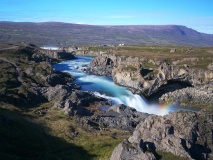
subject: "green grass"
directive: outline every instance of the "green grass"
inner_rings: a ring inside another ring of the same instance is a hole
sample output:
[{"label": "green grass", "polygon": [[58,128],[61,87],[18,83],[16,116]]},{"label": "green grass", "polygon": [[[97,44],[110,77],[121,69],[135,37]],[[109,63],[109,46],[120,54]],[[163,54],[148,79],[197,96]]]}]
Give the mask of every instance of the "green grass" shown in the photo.
[{"label": "green grass", "polygon": [[131,80],[133,81],[137,81],[139,79],[136,77],[132,77]]},{"label": "green grass", "polygon": [[[126,58],[130,56],[155,60],[161,60],[159,61],[165,60],[169,63],[171,63],[171,61],[177,60],[181,60],[185,58],[197,58],[200,60],[199,61],[195,63],[191,63],[191,61],[186,61],[179,64],[180,66],[184,64],[186,64],[193,68],[200,69],[206,69],[207,65],[212,62],[213,54],[213,47],[200,47],[180,46],[129,46],[115,47],[107,46],[103,47],[97,46],[92,46],[94,47],[90,47],[87,49],[94,51],[104,51],[108,54],[112,53],[118,56],[123,56]],[[143,67],[146,68],[156,68],[155,64],[149,63],[147,62],[149,61],[143,61]],[[171,48],[176,48],[176,52],[170,53]],[[111,52],[106,52],[106,51],[110,51]]]},{"label": "green grass", "polygon": [[[189,66],[192,66],[193,68],[201,68],[201,69],[207,69],[207,67],[210,63],[212,63],[213,60],[208,60],[208,59],[199,59],[199,61],[196,63]],[[192,65],[193,65],[193,66]]]},{"label": "green grass", "polygon": [[104,46],[91,46],[85,49],[96,52],[102,51],[105,52],[110,50],[114,50],[115,48],[116,47]]},{"label": "green grass", "polygon": [[[55,109],[51,109],[52,102],[35,109],[30,109],[26,111],[19,109],[13,106],[3,105],[0,108],[0,139],[1,143],[0,148],[0,159],[53,159],[86,160],[101,160],[105,160],[109,159],[113,150],[123,139],[128,137],[129,135],[115,134],[120,132],[115,130],[107,131],[102,131],[92,130],[86,126],[81,127],[75,123],[75,117],[69,117],[63,114],[62,110]],[[36,115],[34,111],[37,109],[43,110],[41,109],[48,108],[47,113],[43,116]],[[74,134],[73,135],[73,129],[79,133],[79,137]]]},{"label": "green grass", "polygon": [[[91,159],[94,155],[90,155],[84,150],[80,147],[78,147],[71,143],[68,143],[64,140],[60,138],[47,134],[43,126],[35,123],[27,119],[31,119],[31,117],[21,114],[21,113],[5,109],[0,109],[1,113],[0,115],[6,119],[5,122],[1,122],[0,133],[0,141],[1,139],[0,151],[1,159],[87,159]],[[83,154],[79,154],[80,151]]]},{"label": "green grass", "polygon": [[6,87],[7,88],[12,88],[17,86],[18,84],[16,73],[16,71],[14,67],[9,63],[2,61],[1,60],[0,75],[0,88]]},{"label": "green grass", "polygon": [[[113,130],[113,129],[106,131],[102,131],[91,129],[90,127],[86,126],[78,126],[80,125],[75,123],[75,117],[69,117],[65,116],[62,112],[56,109],[51,109],[46,116],[42,118],[42,121],[45,121],[46,125],[50,127],[51,129],[49,133],[54,136],[59,137],[66,140],[68,143],[72,143],[76,145],[77,146],[81,147],[91,155],[94,155],[93,159],[96,160],[101,159],[106,160],[104,159],[109,159],[113,150],[123,139],[128,137],[130,135],[124,135],[120,133],[122,131]],[[70,133],[70,127],[78,132],[80,136],[78,137],[73,136],[73,133]],[[118,133],[116,137],[112,136],[114,133]]]},{"label": "green grass", "polygon": [[136,71],[138,70],[135,66],[129,65],[130,66],[126,66],[121,69],[125,70]]},{"label": "green grass", "polygon": [[159,72],[156,70],[153,71],[148,73],[147,76],[153,76],[157,74]]},{"label": "green grass", "polygon": [[[37,107],[42,102],[46,101],[37,95],[36,95],[31,91],[31,87],[36,84],[40,86],[47,86],[46,78],[52,73],[52,68],[50,63],[46,61],[45,55],[42,55],[39,50],[39,48],[31,44],[26,46],[25,44],[17,43],[12,44],[8,44],[0,43],[0,47],[4,47],[19,46],[19,48],[6,50],[0,50],[0,61],[1,65],[0,70],[0,98],[2,102],[13,104],[20,107],[25,106],[33,107]],[[53,78],[57,73],[57,79],[56,83],[66,84],[74,79],[73,77],[67,74],[63,73],[59,73],[53,72]],[[38,55],[40,54],[44,61],[40,62],[33,61],[32,55],[35,53]],[[55,85],[53,80],[47,82],[52,83],[48,85]]]},{"label": "green grass", "polygon": [[148,68],[146,69],[153,68],[157,68],[157,66],[152,63],[147,61],[143,61],[142,64],[143,68]]},{"label": "green grass", "polygon": [[177,156],[171,153],[167,152],[157,151],[155,154],[157,160],[186,160],[186,158],[180,157]]}]

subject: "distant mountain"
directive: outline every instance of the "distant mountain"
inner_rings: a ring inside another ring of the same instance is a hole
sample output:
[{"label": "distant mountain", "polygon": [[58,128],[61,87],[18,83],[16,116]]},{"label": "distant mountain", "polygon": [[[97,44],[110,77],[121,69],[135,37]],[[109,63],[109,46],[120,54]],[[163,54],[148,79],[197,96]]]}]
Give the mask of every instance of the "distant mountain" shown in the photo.
[{"label": "distant mountain", "polygon": [[104,44],[111,45],[116,45],[122,43],[128,45],[180,45],[203,46],[213,46],[213,35],[201,33],[187,27],[178,25],[135,25],[113,26],[84,25],[80,24],[75,24],[56,22],[30,23],[32,22],[0,22],[0,42],[7,42],[22,41],[35,44],[41,46],[59,46],[82,45],[100,45]]}]

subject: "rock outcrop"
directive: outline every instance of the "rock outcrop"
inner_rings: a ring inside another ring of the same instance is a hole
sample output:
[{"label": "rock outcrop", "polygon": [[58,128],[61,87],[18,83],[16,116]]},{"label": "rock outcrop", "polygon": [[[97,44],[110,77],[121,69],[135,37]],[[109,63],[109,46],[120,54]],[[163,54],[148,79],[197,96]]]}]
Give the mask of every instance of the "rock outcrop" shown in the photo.
[{"label": "rock outcrop", "polygon": [[213,63],[211,63],[206,67],[210,70],[213,70]]},{"label": "rock outcrop", "polygon": [[149,152],[146,152],[146,150],[143,150],[142,146],[145,145],[142,141],[140,143],[136,144],[131,143],[127,140],[125,139],[124,141],[115,148],[111,156],[110,160],[156,160],[156,158],[153,153]]},{"label": "rock outcrop", "polygon": [[[72,54],[75,52],[67,52],[64,50],[41,50],[41,51],[45,56],[46,54],[49,58],[58,59],[73,59],[76,57]],[[38,58],[37,55],[36,58]]]},{"label": "rock outcrop", "polygon": [[[98,129],[104,129],[111,128],[120,129],[132,132],[138,123],[143,121],[150,115],[146,113],[137,112],[135,108],[128,107],[122,104],[120,105],[113,105],[112,107],[112,102],[100,97],[96,96],[92,93],[78,90],[74,90],[68,86],[64,85],[57,85],[53,87],[42,88],[42,92],[41,94],[45,96],[49,101],[55,101],[54,106],[52,107],[61,108],[66,115],[73,116],[77,116],[80,118],[77,123],[84,125],[87,125],[93,128]],[[109,109],[103,109],[100,107],[105,107]]]},{"label": "rock outcrop", "polygon": [[112,77],[114,82],[120,85],[129,87],[130,88],[139,89],[141,85],[144,81],[144,79],[141,75],[142,66],[138,63],[134,63],[130,64],[126,64],[125,67],[122,65],[118,65],[117,67],[113,68],[112,73]]},{"label": "rock outcrop", "polygon": [[109,54],[104,54],[100,56],[94,58],[90,65],[90,73],[98,75],[111,76],[112,76],[113,79],[115,83],[132,88],[139,88],[143,80],[143,78],[140,73],[141,73],[142,67],[140,64],[140,61],[144,61],[136,57],[135,58],[129,57],[127,58],[123,56],[117,56]]},{"label": "rock outcrop", "polygon": [[95,125],[101,128],[113,128],[131,131],[133,131],[136,126],[139,122],[143,121],[150,115],[146,113],[137,112],[136,109],[129,107],[126,106],[122,104],[120,105],[114,105],[108,108],[110,109],[106,110],[107,111],[101,110],[97,113],[87,119],[87,123],[92,125],[97,124]]},{"label": "rock outcrop", "polygon": [[212,143],[213,139],[213,134],[212,130],[213,126],[213,115],[202,112],[199,113],[179,111],[177,112],[171,113],[162,117],[154,115],[148,117],[142,122],[138,124],[132,136],[128,140],[124,140],[119,146],[115,148],[111,156],[111,160],[124,159],[136,159],[140,160],[145,159],[155,159],[154,154],[157,151],[170,152],[177,156],[187,158],[185,159],[190,159],[209,160],[213,159],[213,153],[212,155],[213,147]]},{"label": "rock outcrop", "polygon": [[188,103],[199,104],[213,104],[213,84],[209,84],[207,85],[196,87],[189,87],[181,89],[175,90],[176,91],[166,93],[162,95],[159,99],[162,102],[173,102],[179,103],[181,102],[186,104],[187,105],[191,105]]},{"label": "rock outcrop", "polygon": [[161,86],[166,84],[169,82],[167,81],[180,82],[184,82],[187,84],[194,86],[201,86],[207,84],[211,82],[213,78],[213,72],[209,70],[202,70],[190,69],[186,66],[187,67],[177,67],[170,65],[166,63],[163,63],[158,69],[158,74],[157,72],[156,77],[153,78],[153,80],[146,81],[149,85],[148,84],[149,87],[143,89],[147,95],[150,95],[155,92],[159,90]]},{"label": "rock outcrop", "polygon": [[114,64],[116,61],[117,60],[115,56],[101,56],[103,55],[99,56],[93,59],[93,60],[90,64],[90,73],[92,73],[98,75],[107,76],[111,76],[113,67],[114,67]]},{"label": "rock outcrop", "polygon": [[53,87],[44,87],[40,88],[42,95],[50,101],[54,101],[54,103],[53,107],[59,108],[63,109],[66,115],[74,115],[83,116],[92,115],[92,114],[87,107],[91,106],[90,105],[95,103],[99,105],[99,106],[106,105],[112,105],[111,102],[103,98],[95,96],[93,93],[89,92],[82,91],[74,89],[71,87],[67,85],[57,85]]},{"label": "rock outcrop", "polygon": [[[209,69],[210,70],[204,69],[196,69],[190,68],[186,65],[178,66],[169,64],[164,61],[160,61],[148,60],[144,58],[132,57],[117,56],[109,54],[104,54],[97,57],[91,62],[90,72],[94,74],[112,76],[114,82],[120,85],[128,87],[133,89],[133,91],[137,91],[147,97],[152,97],[157,96],[159,99],[163,94],[188,87],[196,87],[197,92],[202,85],[206,85],[210,88],[212,87],[213,71]],[[191,92],[191,97],[197,97],[195,92]],[[189,61],[199,61],[199,58],[193,58]],[[185,58],[184,61],[188,61],[190,59]],[[211,69],[211,64],[207,67]],[[187,91],[186,89],[181,91]]]}]

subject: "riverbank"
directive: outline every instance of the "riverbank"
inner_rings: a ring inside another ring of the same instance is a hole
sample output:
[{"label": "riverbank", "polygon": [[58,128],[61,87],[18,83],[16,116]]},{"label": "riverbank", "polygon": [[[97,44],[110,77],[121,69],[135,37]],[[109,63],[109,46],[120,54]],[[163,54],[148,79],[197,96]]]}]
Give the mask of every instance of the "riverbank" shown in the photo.
[{"label": "riverbank", "polygon": [[[0,51],[0,56],[6,60],[1,60],[1,65],[0,118],[0,139],[2,143],[0,150],[1,158],[5,159],[56,158],[95,159],[109,159],[113,148],[123,139],[130,135],[130,134],[138,123],[148,115],[146,114],[140,114],[134,110],[125,106],[121,108],[122,112],[115,107],[108,111],[103,111],[99,106],[113,106],[108,100],[97,96],[90,92],[81,91],[77,84],[71,84],[75,78],[69,74],[57,71],[52,68],[50,58],[42,52],[36,46],[22,43],[18,48],[8,50]],[[131,117],[125,116],[130,112]],[[17,139],[12,142],[11,139]]]},{"label": "riverbank", "polygon": [[[116,53],[123,53],[121,47],[119,51],[115,50],[108,53],[103,54],[95,58],[91,63],[91,67],[90,72],[94,74],[112,76],[114,82],[122,86],[130,87],[134,92],[139,93],[146,97],[150,102],[173,104],[177,105],[193,107],[202,109],[204,108],[210,111],[212,111],[213,94],[212,89],[213,85],[212,82],[213,76],[213,72],[211,68],[211,61],[213,57],[212,55],[208,54],[208,49],[212,48],[203,49],[203,53],[199,55],[198,52],[198,48],[192,49],[190,51],[190,55],[196,57],[190,58],[185,58],[182,52],[181,54],[177,49],[173,52],[177,52],[179,53],[170,53],[170,55],[164,51],[165,53],[152,53],[149,55],[155,55],[155,57],[159,54],[163,56],[161,57],[153,59],[144,53],[142,52],[146,57],[136,56],[117,55]],[[129,47],[129,52],[134,49]],[[162,58],[165,54],[165,59]],[[172,59],[172,55],[174,56]]]},{"label": "riverbank", "polygon": [[[176,142],[177,138],[169,139],[171,143],[167,143],[168,135],[178,137],[181,135],[182,140],[193,147],[184,149],[192,151],[186,156],[191,156],[191,152],[199,151],[202,155],[210,157],[212,153],[211,134],[208,130],[212,128],[212,122],[210,113],[178,112],[162,117],[138,112],[133,108],[122,105],[113,106],[109,101],[90,92],[81,91],[79,87],[73,84],[74,77],[62,72],[53,70],[49,57],[42,53],[39,48],[33,45],[25,44],[17,48],[6,51],[0,51],[0,56],[15,64],[17,67],[6,61],[1,61],[1,90],[0,94],[1,98],[0,107],[0,141],[4,144],[0,146],[0,154],[3,159],[56,159],[60,158],[77,159],[109,159],[114,148],[124,139],[129,137],[135,129],[136,132],[142,126],[150,127],[155,131],[148,135],[158,136],[163,134],[154,127],[157,125],[152,125],[152,119],[154,124],[159,122],[162,129],[166,134],[162,138],[161,146],[164,146],[164,142],[169,146],[160,150],[152,150],[150,146],[143,151],[158,154],[153,156],[165,158],[169,155],[171,159],[177,159],[179,155],[174,150],[183,151],[184,147],[179,150],[178,145]],[[184,123],[173,124],[171,117],[177,117],[184,120]],[[139,135],[134,138],[143,139],[151,144],[156,142],[151,140],[147,139]],[[180,126],[187,128],[186,132],[177,132]],[[130,151],[133,145],[133,141],[129,142],[126,149]],[[206,143],[208,147],[206,153],[202,150],[198,150],[197,146],[206,149]],[[173,154],[166,153],[172,144],[176,145],[169,151]],[[99,106],[105,106],[109,106],[109,110],[104,110]],[[209,137],[205,140],[200,137]],[[200,118],[198,122],[196,118]]]}]

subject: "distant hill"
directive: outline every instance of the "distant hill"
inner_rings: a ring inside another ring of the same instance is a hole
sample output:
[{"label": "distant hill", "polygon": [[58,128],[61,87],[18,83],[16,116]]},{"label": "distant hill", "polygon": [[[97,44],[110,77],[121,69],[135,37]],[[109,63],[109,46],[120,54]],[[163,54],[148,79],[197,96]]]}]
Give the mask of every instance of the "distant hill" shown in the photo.
[{"label": "distant hill", "polygon": [[7,42],[22,41],[35,44],[41,46],[59,46],[82,45],[101,45],[105,44],[110,45],[116,45],[122,43],[128,45],[180,45],[203,46],[213,46],[213,34],[207,34],[201,33],[187,27],[178,25],[139,25],[117,26],[107,26],[89,25],[75,24],[56,22],[30,23],[32,22],[0,22],[0,42]]}]

